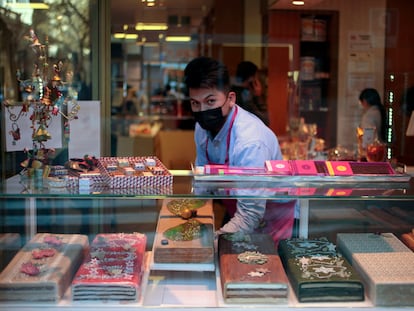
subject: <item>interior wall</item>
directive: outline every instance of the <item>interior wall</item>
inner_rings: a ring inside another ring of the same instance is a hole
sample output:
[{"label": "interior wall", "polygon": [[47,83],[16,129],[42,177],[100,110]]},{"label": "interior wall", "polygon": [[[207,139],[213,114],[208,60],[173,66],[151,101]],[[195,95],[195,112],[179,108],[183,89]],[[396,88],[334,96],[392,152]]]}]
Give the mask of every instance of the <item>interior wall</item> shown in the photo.
[{"label": "interior wall", "polygon": [[338,144],[350,148],[356,148],[356,136],[352,135],[359,123],[362,112],[358,103],[358,96],[360,91],[365,87],[373,87],[377,89],[381,95],[384,94],[384,73],[385,39],[385,22],[386,0],[328,0],[322,2],[314,7],[315,10],[319,9],[334,10],[339,11],[339,26],[338,85],[337,140]]},{"label": "interior wall", "polygon": [[260,68],[262,68],[262,37],[261,8],[257,0],[244,0],[244,45],[244,60],[248,60],[253,62]]},{"label": "interior wall", "polygon": [[229,70],[230,74],[235,74],[238,63],[243,60],[244,56],[243,57],[244,9],[243,2],[239,0],[228,0],[224,1],[218,0],[214,0],[214,21],[211,29],[209,30],[212,34],[212,57],[217,59],[225,63]]}]

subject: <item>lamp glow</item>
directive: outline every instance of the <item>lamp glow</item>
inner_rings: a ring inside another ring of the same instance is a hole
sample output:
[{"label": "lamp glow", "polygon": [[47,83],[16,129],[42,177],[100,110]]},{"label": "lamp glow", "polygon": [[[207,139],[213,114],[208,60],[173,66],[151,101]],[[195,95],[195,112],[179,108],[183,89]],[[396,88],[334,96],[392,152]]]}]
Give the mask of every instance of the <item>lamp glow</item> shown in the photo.
[{"label": "lamp glow", "polygon": [[167,36],[165,39],[165,41],[170,42],[189,42],[191,41],[191,37],[189,36]]},{"label": "lamp glow", "polygon": [[166,30],[168,29],[168,25],[164,23],[137,23],[135,26],[136,31],[151,30],[157,31],[162,30]]},{"label": "lamp glow", "polygon": [[6,3],[6,7],[7,6],[12,9],[49,9],[49,5],[46,5],[48,4],[37,2],[39,3]]},{"label": "lamp glow", "polygon": [[121,39],[132,40],[136,40],[138,38],[138,34],[122,33],[114,33],[113,36],[115,39]]}]

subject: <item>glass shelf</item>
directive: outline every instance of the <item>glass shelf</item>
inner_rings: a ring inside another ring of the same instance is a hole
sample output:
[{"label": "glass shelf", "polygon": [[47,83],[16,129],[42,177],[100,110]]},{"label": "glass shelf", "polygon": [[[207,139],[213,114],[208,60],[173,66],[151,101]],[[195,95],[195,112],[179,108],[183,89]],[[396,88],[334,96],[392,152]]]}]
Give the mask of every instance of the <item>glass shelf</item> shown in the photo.
[{"label": "glass shelf", "polygon": [[[101,232],[145,232],[149,239],[147,256],[151,256],[151,247],[156,229],[161,200],[168,198],[182,198],[191,197],[215,199],[243,198],[252,199],[297,199],[299,204],[297,228],[297,236],[304,237],[314,234],[333,235],[336,231],[361,229],[368,230],[377,230],[375,219],[371,222],[375,225],[368,228],[370,217],[378,217],[381,212],[392,211],[394,207],[387,207],[389,201],[399,207],[398,211],[412,215],[412,201],[414,201],[414,179],[409,177],[406,182],[331,182],[302,180],[254,181],[200,181],[192,175],[192,171],[184,170],[171,170],[173,177],[173,184],[169,187],[157,189],[151,188],[113,189],[102,187],[93,187],[83,191],[77,188],[49,189],[33,181],[29,182],[21,180],[21,176],[17,175],[5,180],[0,186],[4,230],[19,232],[25,241],[39,232],[82,232],[91,236]],[[176,310],[180,308],[203,310],[240,310],[246,306],[224,304],[221,293],[219,271],[174,271],[151,269],[148,261],[144,273],[141,299],[135,303],[101,302],[75,303],[70,300],[70,289],[57,304],[41,303],[34,306],[29,303],[8,303],[0,304],[0,310],[29,310],[45,308],[52,310],[70,309],[75,310],[92,310],[103,307],[107,310]],[[307,304],[298,303],[292,292],[286,304],[276,305],[257,304],[249,306],[259,310],[304,310],[311,308],[325,308],[329,310],[350,310],[354,311],[381,310],[368,299],[362,302],[351,303]],[[399,223],[400,230],[406,230],[410,215],[405,223]],[[368,211],[372,213],[365,218],[361,217]],[[378,201],[375,207],[371,207],[374,201]],[[408,310],[404,306],[395,309]],[[380,230],[389,230],[381,225]]]},{"label": "glass shelf", "polygon": [[33,180],[22,180],[20,175],[13,176],[0,184],[0,197],[5,198],[109,198],[123,198],[161,199],[169,197],[192,197],[215,198],[238,198],[287,199],[291,198],[298,199],[326,199],[339,198],[343,199],[408,200],[414,200],[414,179],[408,175],[403,181],[382,182],[371,181],[355,181],[349,182],[346,178],[335,180],[330,179],[325,182],[320,180],[313,181],[308,178],[297,179],[281,178],[274,181],[262,181],[252,180],[248,181],[238,180],[233,181],[223,180],[206,181],[194,179],[190,170],[171,170],[173,177],[173,182],[171,186],[130,188],[111,188],[101,185],[93,185],[89,188],[81,189],[77,187],[53,188],[46,188],[41,182],[37,183]]}]

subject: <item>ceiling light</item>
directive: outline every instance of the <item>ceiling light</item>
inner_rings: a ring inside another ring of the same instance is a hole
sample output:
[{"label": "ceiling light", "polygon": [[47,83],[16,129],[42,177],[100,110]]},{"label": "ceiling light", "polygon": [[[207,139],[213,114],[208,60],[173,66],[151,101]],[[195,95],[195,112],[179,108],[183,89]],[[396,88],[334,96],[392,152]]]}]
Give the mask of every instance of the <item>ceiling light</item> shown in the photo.
[{"label": "ceiling light", "polygon": [[142,0],[142,3],[146,4],[146,6],[150,7],[154,7],[156,3],[155,4],[155,0]]},{"label": "ceiling light", "polygon": [[153,30],[157,31],[162,30],[166,30],[168,29],[168,25],[165,23],[137,23],[135,26],[135,30],[139,31],[146,30]]},{"label": "ceiling light", "polygon": [[294,5],[301,6],[305,4],[305,2],[303,1],[292,1],[293,6]]},{"label": "ceiling light", "polygon": [[138,38],[138,34],[133,34],[127,33],[129,34],[125,34],[125,39],[130,40],[136,40]]},{"label": "ceiling light", "polygon": [[191,36],[167,36],[165,39],[165,41],[170,42],[190,42],[191,40]]},{"label": "ceiling light", "polygon": [[46,4],[41,2],[28,2],[22,3],[14,2],[12,3],[6,3],[6,6],[12,9],[31,9],[35,10],[36,9],[49,9],[49,5]]},{"label": "ceiling light", "polygon": [[113,35],[115,39],[124,39],[125,37],[125,33],[114,33]]},{"label": "ceiling light", "polygon": [[115,39],[121,39],[132,40],[136,40],[138,38],[138,34],[124,33],[114,33],[113,36]]}]

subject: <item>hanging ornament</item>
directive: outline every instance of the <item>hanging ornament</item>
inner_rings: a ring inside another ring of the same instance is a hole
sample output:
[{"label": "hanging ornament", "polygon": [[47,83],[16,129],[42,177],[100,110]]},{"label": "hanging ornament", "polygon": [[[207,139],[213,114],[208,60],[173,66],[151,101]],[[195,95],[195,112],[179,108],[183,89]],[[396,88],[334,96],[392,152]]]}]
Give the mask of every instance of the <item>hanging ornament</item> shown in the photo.
[{"label": "hanging ornament", "polygon": [[32,29],[30,29],[29,34],[29,36],[26,36],[26,40],[27,39],[33,43],[30,45],[35,53],[36,51],[37,53],[37,49],[42,45],[39,40],[34,30]]},{"label": "hanging ornament", "polygon": [[59,111],[59,109],[58,105],[55,104],[53,108],[52,113],[54,116],[58,115]]},{"label": "hanging ornament", "polygon": [[52,90],[48,87],[50,86],[45,86],[43,90],[43,97],[41,98],[41,102],[46,106],[48,106],[52,104]]},{"label": "hanging ornament", "polygon": [[[13,110],[14,106],[11,101],[5,100],[4,105],[8,110],[11,123],[11,128],[8,133],[13,137],[13,145],[26,133],[21,132],[17,122],[21,115],[27,115],[31,123],[30,127],[32,142],[33,144],[31,154],[26,148],[27,159],[20,164],[25,168],[34,168],[35,166],[46,165],[49,160],[49,152],[44,143],[52,138],[48,129],[51,123],[57,117],[64,117],[64,138],[69,139],[70,133],[70,121],[79,117],[77,115],[80,108],[76,101],[77,93],[72,93],[70,84],[73,82],[73,71],[64,71],[64,63],[61,61],[54,63],[52,73],[49,67],[48,44],[48,39],[46,35],[43,45],[32,28],[29,33],[25,38],[30,42],[30,47],[38,58],[35,62],[31,77],[25,80],[24,74],[17,70],[16,75],[22,100],[21,109],[17,114]],[[65,79],[61,79],[64,72],[65,74]]]},{"label": "hanging ornament", "polygon": [[17,123],[15,122],[13,122],[12,125],[12,130],[9,131],[9,134],[12,135],[13,139],[12,145],[16,145],[16,141],[20,140],[21,136],[20,135],[20,128],[19,128]]},{"label": "hanging ornament", "polygon": [[27,114],[27,113],[29,110],[29,104],[25,103],[23,103],[21,111],[22,114]]},{"label": "hanging ornament", "polygon": [[40,125],[36,131],[33,137],[33,140],[39,142],[43,142],[48,140],[51,139],[51,136],[49,132],[45,129],[43,125]]}]

